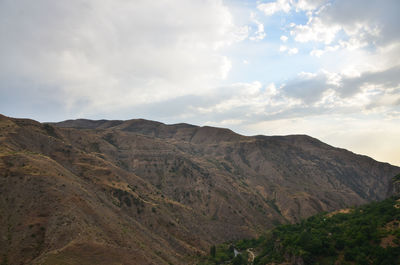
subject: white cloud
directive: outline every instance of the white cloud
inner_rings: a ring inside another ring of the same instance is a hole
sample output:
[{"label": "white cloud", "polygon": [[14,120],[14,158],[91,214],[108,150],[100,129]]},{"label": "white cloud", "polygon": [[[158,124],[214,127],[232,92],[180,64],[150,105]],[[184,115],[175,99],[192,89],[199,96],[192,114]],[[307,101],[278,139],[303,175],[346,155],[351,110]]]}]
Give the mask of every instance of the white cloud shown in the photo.
[{"label": "white cloud", "polygon": [[289,48],[285,45],[280,45],[279,50],[281,52],[286,52],[290,55],[293,55],[298,53],[298,48]]},{"label": "white cloud", "polygon": [[288,50],[288,54],[291,55],[297,54],[298,52],[298,48],[292,48]]},{"label": "white cloud", "polygon": [[[64,99],[71,109],[77,107],[100,109],[114,109],[120,107],[163,100],[170,98],[204,91],[226,78],[232,66],[230,59],[221,54],[221,49],[246,38],[248,33],[247,27],[239,27],[234,24],[232,16],[228,9],[219,0],[199,1],[176,0],[151,2],[147,1],[72,0],[65,3],[47,0],[29,1],[0,1],[0,76],[3,82],[19,82],[20,90],[35,87],[46,89],[51,87],[52,93]],[[11,89],[7,97],[13,98]]]},{"label": "white cloud", "polygon": [[277,95],[279,93],[277,88],[276,87],[274,83],[270,83],[267,87],[266,85],[265,94],[265,95],[269,97]]},{"label": "white cloud", "polygon": [[255,31],[254,35],[249,37],[250,40],[255,41],[263,40],[266,36],[265,29],[264,31],[264,26],[260,21],[256,19],[256,17],[255,13],[252,12],[250,16],[251,21],[257,26],[257,30]]},{"label": "white cloud", "polygon": [[[277,114],[292,107],[300,101],[288,98],[281,94],[278,88],[272,83],[264,88],[260,82],[256,81],[251,83],[238,83],[223,87],[220,87],[211,94],[202,96],[197,96],[193,101],[189,100],[185,100],[186,107],[181,108],[183,113],[186,108],[190,109],[191,115],[196,116],[201,115],[209,124],[214,120],[215,124],[222,125],[224,120],[239,120],[243,123],[247,123],[259,117],[263,117],[267,115]],[[206,104],[198,104],[198,102],[206,102]]]},{"label": "white cloud", "polygon": [[232,63],[231,62],[227,57],[223,57],[223,62],[220,67],[220,75],[222,79],[226,79],[232,67]]},{"label": "white cloud", "polygon": [[250,37],[250,40],[261,40],[265,38],[266,36],[266,34],[264,30],[264,25],[260,23],[258,23],[257,26],[257,30],[254,36]]},{"label": "white cloud", "polygon": [[311,56],[321,57],[323,55],[328,52],[333,52],[338,50],[341,46],[340,45],[337,45],[333,46],[325,46],[325,48],[323,49],[313,49],[310,53]]},{"label": "white cloud", "polygon": [[299,0],[294,4],[296,9],[296,10],[311,11],[312,11],[318,8],[327,2],[327,0]]},{"label": "white cloud", "polygon": [[290,32],[296,41],[303,43],[312,41],[321,42],[326,43],[324,44],[329,44],[333,42],[335,38],[337,33],[340,31],[341,27],[337,25],[326,25],[320,18],[316,17],[312,17],[306,25],[296,25]]},{"label": "white cloud", "polygon": [[278,0],[275,2],[263,3],[258,5],[257,7],[260,11],[264,12],[265,15],[269,16],[281,11],[288,13],[291,9],[291,0]]},{"label": "white cloud", "polygon": [[286,41],[287,43],[288,37],[284,35],[283,34],[280,38],[281,41],[285,43]]}]

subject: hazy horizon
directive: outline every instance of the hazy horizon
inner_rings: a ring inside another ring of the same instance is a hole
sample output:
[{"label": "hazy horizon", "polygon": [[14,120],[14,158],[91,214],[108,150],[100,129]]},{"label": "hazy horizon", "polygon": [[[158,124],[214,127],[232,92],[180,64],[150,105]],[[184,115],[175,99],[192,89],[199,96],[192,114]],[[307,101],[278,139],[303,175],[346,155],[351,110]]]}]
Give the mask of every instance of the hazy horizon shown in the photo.
[{"label": "hazy horizon", "polygon": [[97,119],[125,119],[141,118],[168,123],[185,123],[223,127],[245,135],[274,135],[307,134],[331,145],[369,156],[377,160],[400,166],[400,32],[400,2],[395,0],[380,1],[344,0],[287,0],[265,1],[213,0],[196,1],[180,0],[158,1],[74,0],[66,2],[45,0],[31,1],[24,0],[18,1],[5,0],[0,3],[0,113],[7,116],[52,122],[78,118]]}]

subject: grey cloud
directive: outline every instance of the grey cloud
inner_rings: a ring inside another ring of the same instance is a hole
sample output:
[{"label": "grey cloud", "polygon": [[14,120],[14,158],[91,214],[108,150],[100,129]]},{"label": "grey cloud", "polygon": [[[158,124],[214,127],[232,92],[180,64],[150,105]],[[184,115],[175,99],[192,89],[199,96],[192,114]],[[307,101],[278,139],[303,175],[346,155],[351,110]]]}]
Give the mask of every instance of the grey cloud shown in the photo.
[{"label": "grey cloud", "polygon": [[366,84],[374,85],[389,88],[394,88],[400,85],[400,66],[396,66],[389,69],[383,71],[373,72],[364,72],[361,76],[357,77],[350,78],[346,78],[342,80],[342,84],[337,90],[343,97],[347,97],[351,96],[360,91],[361,87]]},{"label": "grey cloud", "polygon": [[397,0],[373,1],[357,0],[347,1],[349,0],[337,0],[323,10],[319,15],[323,19],[325,23],[342,25],[343,27],[354,28],[361,23],[372,27],[376,26],[381,29],[381,33],[379,37],[375,38],[372,36],[368,36],[370,41],[373,39],[381,44],[400,39],[400,33],[398,29],[400,22],[400,18],[398,14],[400,7],[400,2]]},{"label": "grey cloud", "polygon": [[316,77],[306,78],[302,78],[302,77],[292,80],[282,88],[284,94],[290,97],[301,99],[304,103],[309,104],[313,103],[319,100],[322,96],[324,91],[325,91],[331,86],[327,84],[327,79],[325,75],[319,73]]},{"label": "grey cloud", "polygon": [[400,18],[398,14],[400,7],[400,2],[396,0],[376,1],[368,1],[358,0],[352,1],[340,0],[342,1],[337,1],[324,12],[320,15],[322,16],[326,15],[326,19],[332,23],[340,24],[345,27],[354,28],[359,24],[362,23],[371,27],[376,27],[380,30],[380,34],[376,36],[369,34],[365,34],[364,39],[371,43],[375,43],[378,45],[385,45],[389,43],[400,39],[400,33],[398,29],[400,22]]},{"label": "grey cloud", "polygon": [[346,98],[354,96],[356,93],[360,92],[363,85],[373,85],[388,89],[400,86],[400,66],[396,66],[383,71],[371,72],[365,72],[357,77],[343,77],[339,86],[335,85],[329,84],[326,74],[320,73],[313,77],[299,77],[288,82],[282,89],[282,91],[286,96],[302,100],[306,104],[311,104],[320,100],[327,89],[334,89],[341,97]]},{"label": "grey cloud", "polygon": [[307,23],[303,25],[297,25],[292,29],[291,34],[294,35],[296,40],[302,42],[314,41],[321,42],[328,44],[334,43],[352,47],[356,46],[365,47],[382,47],[400,40],[400,33],[398,29],[400,22],[400,18],[397,11],[400,10],[400,2],[396,0],[378,1],[374,1],[354,0],[350,1],[346,0],[331,0],[320,8],[315,9]]}]

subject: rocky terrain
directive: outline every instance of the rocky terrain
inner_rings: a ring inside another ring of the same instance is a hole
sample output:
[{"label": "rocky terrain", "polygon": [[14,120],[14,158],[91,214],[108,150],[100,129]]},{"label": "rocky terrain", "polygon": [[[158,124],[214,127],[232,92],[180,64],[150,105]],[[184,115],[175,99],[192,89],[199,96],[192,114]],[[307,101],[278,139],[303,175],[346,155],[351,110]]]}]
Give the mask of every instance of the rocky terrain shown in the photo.
[{"label": "rocky terrain", "polygon": [[318,140],[305,135],[248,137],[239,135],[227,129],[180,124],[170,125],[145,120],[111,121],[72,120],[51,124],[44,124],[28,119],[14,119],[0,116],[0,264],[193,264],[196,256],[205,254],[211,245],[225,241],[257,236],[266,229],[282,223],[292,223],[322,211],[330,211],[375,200],[383,200],[393,189],[392,177],[400,173],[400,168],[324,144]]}]

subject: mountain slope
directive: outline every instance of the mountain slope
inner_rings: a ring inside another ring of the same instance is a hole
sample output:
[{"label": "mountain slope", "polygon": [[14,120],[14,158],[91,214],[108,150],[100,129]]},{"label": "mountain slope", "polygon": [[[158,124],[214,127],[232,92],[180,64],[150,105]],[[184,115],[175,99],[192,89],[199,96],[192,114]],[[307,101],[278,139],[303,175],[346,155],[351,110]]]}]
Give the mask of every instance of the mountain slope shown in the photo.
[{"label": "mountain slope", "polygon": [[[368,157],[356,155],[343,149],[334,148],[315,139],[304,135],[268,137],[264,136],[246,137],[236,134],[229,130],[209,127],[199,127],[185,124],[173,125],[165,125],[161,123],[142,120],[131,120],[114,124],[109,121],[99,121],[77,120],[56,124],[62,128],[67,123],[69,127],[84,129],[95,128],[107,129],[99,132],[104,139],[117,139],[118,159],[126,165],[127,169],[152,178],[152,184],[162,185],[159,174],[148,174],[149,167],[151,172],[156,170],[154,163],[161,168],[166,168],[165,162],[157,161],[163,159],[167,156],[159,153],[161,147],[146,144],[147,155],[142,152],[143,148],[136,143],[129,142],[131,135],[150,137],[151,141],[156,139],[171,145],[162,147],[166,153],[171,153],[176,148],[193,161],[203,164],[203,169],[210,170],[221,170],[223,175],[230,174],[230,178],[243,179],[244,183],[254,188],[262,195],[272,201],[277,201],[278,207],[285,211],[284,216],[294,221],[299,217],[308,216],[321,208],[325,209],[333,203],[334,208],[353,203],[360,203],[370,200],[380,200],[386,197],[389,179],[397,170],[387,164],[377,162]],[[293,197],[293,189],[298,193],[294,198],[300,206],[294,211],[297,205],[291,205],[292,213],[283,206],[287,203],[282,197]],[[317,201],[303,204],[303,200],[313,200],[314,196],[318,196],[318,201],[323,198],[327,201],[320,204]],[[143,165],[132,165],[136,157],[140,160],[153,161]],[[315,203],[309,210],[301,206]],[[127,145],[122,148],[121,144]]]},{"label": "mountain slope", "polygon": [[281,223],[294,222],[319,212],[332,210],[385,198],[389,190],[391,177],[400,173],[400,168],[340,149],[334,148],[308,136],[263,137],[245,137],[226,129],[196,126],[185,124],[169,125],[145,120],[111,121],[72,120],[54,124],[41,124],[32,120],[16,119],[0,116],[0,235],[0,246],[2,258],[12,264],[85,264],[111,264],[111,260],[125,264],[186,264],[191,262],[190,256],[204,253],[213,243],[259,235],[265,228]]}]

